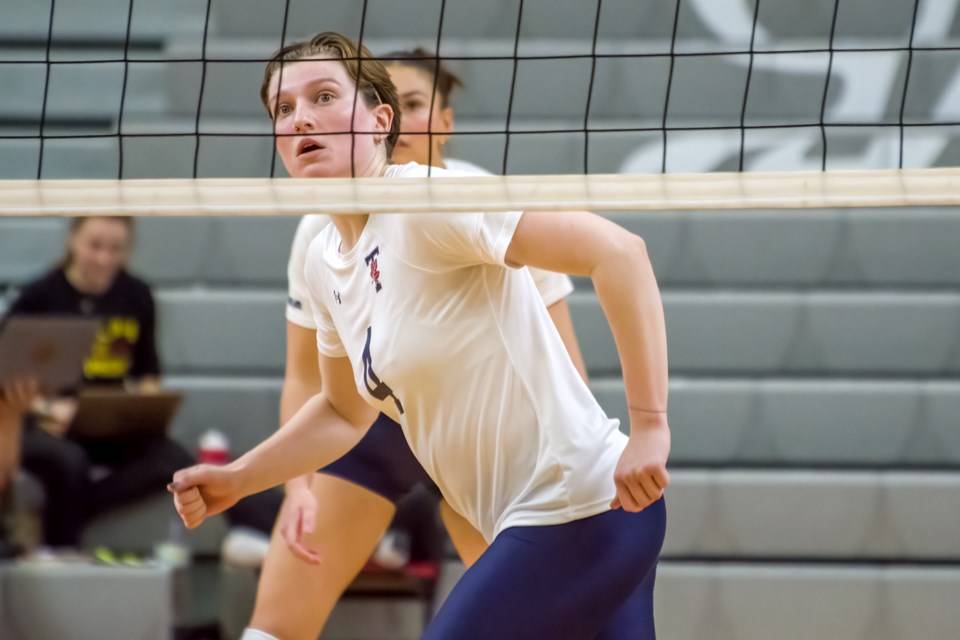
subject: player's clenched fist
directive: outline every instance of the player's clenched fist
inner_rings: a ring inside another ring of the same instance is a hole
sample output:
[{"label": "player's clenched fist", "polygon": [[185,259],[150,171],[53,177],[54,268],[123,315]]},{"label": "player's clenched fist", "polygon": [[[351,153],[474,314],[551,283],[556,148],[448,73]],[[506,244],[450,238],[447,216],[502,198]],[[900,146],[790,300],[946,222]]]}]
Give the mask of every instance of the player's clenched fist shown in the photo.
[{"label": "player's clenched fist", "polygon": [[194,528],[200,525],[207,517],[221,513],[232,506],[242,498],[238,474],[227,466],[199,465],[175,472],[172,482],[168,485],[168,489],[174,496],[174,505],[187,528]]},{"label": "player's clenched fist", "polygon": [[620,458],[614,474],[616,497],[611,504],[611,508],[621,508],[631,512],[638,512],[660,499],[669,484],[669,476],[666,465],[670,449],[670,433],[664,416],[661,422],[645,420],[639,425],[636,421],[632,421],[630,438]]}]

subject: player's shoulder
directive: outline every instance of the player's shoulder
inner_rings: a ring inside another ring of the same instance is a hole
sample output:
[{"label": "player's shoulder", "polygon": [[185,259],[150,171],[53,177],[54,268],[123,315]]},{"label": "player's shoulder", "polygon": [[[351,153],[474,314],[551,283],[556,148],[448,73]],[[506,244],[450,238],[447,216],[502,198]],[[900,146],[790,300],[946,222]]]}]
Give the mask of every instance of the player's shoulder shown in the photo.
[{"label": "player's shoulder", "polygon": [[61,268],[55,268],[34,277],[19,288],[22,294],[31,294],[47,291],[58,286],[65,278]]},{"label": "player's shoulder", "polygon": [[141,298],[152,298],[152,287],[146,280],[122,268],[116,276],[114,287],[124,295],[133,296],[137,296]]},{"label": "player's shoulder", "polygon": [[326,246],[331,245],[335,246],[336,242],[335,238],[338,234],[336,226],[332,224],[328,223],[318,227],[312,235],[306,240],[306,252],[310,255],[321,255],[325,249]]},{"label": "player's shoulder", "polygon": [[34,311],[45,306],[51,300],[60,298],[68,293],[70,288],[62,269],[57,267],[31,279],[17,288],[17,295],[10,310],[19,310]]},{"label": "player's shoulder", "polygon": [[[419,249],[427,246],[433,249],[461,244],[460,240],[465,237],[471,237],[478,225],[478,218],[483,212],[473,212],[382,214],[372,215],[368,224],[372,223],[380,236],[392,239],[391,243],[397,251],[407,251],[420,256]],[[408,163],[404,165],[390,165],[384,177],[405,178],[432,177],[477,177],[477,173],[438,168],[414,163]]]},{"label": "player's shoulder", "polygon": [[330,217],[324,214],[310,214],[302,217],[299,223],[296,231],[295,238],[306,245],[325,228],[330,224]]},{"label": "player's shoulder", "polygon": [[391,178],[412,178],[435,177],[466,177],[475,176],[479,173],[488,173],[474,165],[469,165],[476,168],[472,170],[456,168],[449,165],[445,168],[421,164],[414,162],[401,165],[397,164],[389,165],[384,177]]},{"label": "player's shoulder", "polygon": [[491,172],[484,168],[471,162],[465,160],[453,158],[446,158],[444,161],[445,167],[449,170],[457,172],[481,175],[493,175]]}]

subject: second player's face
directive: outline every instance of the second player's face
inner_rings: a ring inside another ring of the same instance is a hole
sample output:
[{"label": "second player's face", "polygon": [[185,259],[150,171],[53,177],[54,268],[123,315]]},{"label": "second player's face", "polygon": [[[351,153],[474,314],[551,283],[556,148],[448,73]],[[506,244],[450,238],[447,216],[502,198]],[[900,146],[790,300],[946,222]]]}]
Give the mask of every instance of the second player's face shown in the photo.
[{"label": "second player's face", "polygon": [[[329,59],[299,61],[286,65],[271,78],[268,95],[268,108],[273,115],[277,150],[291,177],[345,177],[370,175],[375,169],[378,158],[385,146],[374,141],[377,136],[384,138],[390,127],[390,107],[382,104],[372,110],[356,92],[356,85],[341,61]],[[351,170],[351,158],[355,168]]]},{"label": "second player's face", "polygon": [[[438,92],[434,93],[434,79],[430,74],[413,67],[397,63],[388,67],[391,78],[397,89],[401,109],[400,134],[393,152],[392,161],[398,164],[412,162],[442,166],[442,145],[451,134],[453,123],[453,113],[450,107],[441,108],[441,98]],[[431,113],[431,95],[433,109]],[[430,132],[434,135],[425,135]]]}]

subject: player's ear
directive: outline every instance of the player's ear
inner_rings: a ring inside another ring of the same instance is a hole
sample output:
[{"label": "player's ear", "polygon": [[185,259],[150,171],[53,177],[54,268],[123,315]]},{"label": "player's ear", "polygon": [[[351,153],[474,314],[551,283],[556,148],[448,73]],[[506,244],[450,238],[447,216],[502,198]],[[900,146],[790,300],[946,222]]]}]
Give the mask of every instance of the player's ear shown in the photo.
[{"label": "player's ear", "polygon": [[388,104],[383,103],[378,105],[372,110],[375,120],[375,130],[385,137],[389,135],[391,130],[394,114],[392,107]]},{"label": "player's ear", "polygon": [[439,111],[441,130],[447,133],[452,132],[454,127],[454,114],[453,110],[449,105]]}]

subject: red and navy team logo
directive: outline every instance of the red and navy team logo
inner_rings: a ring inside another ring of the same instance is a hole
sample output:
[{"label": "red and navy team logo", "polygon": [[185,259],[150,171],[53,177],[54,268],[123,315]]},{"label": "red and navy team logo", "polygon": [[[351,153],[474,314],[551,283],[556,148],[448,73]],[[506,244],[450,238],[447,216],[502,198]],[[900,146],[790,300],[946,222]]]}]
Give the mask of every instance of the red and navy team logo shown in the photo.
[{"label": "red and navy team logo", "polygon": [[365,257],[365,263],[370,267],[370,276],[375,287],[376,292],[379,292],[382,288],[380,281],[380,272],[378,266],[379,247],[375,247],[371,253]]}]

